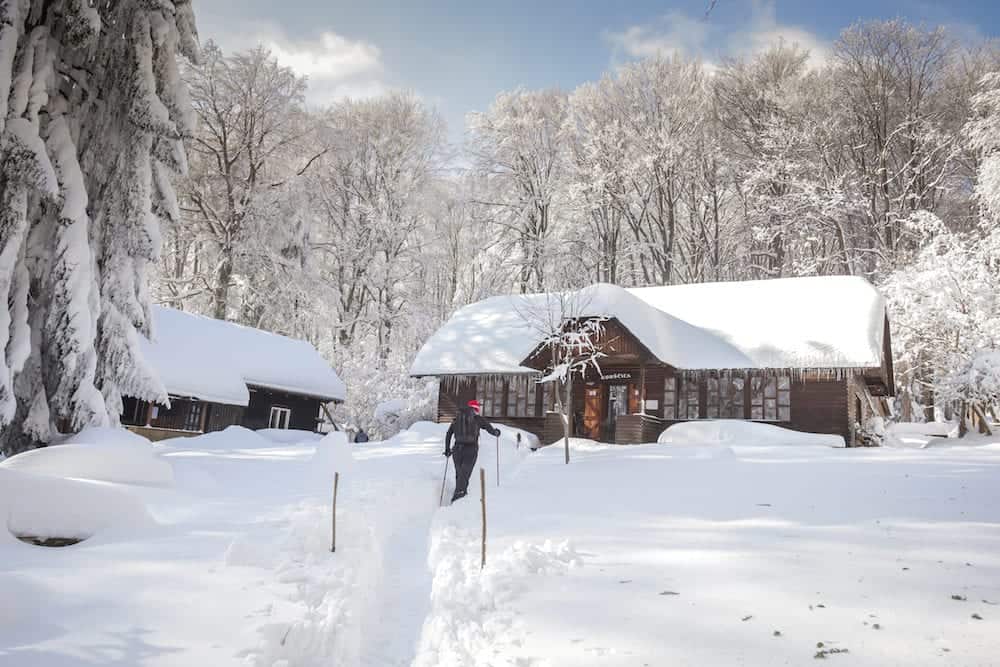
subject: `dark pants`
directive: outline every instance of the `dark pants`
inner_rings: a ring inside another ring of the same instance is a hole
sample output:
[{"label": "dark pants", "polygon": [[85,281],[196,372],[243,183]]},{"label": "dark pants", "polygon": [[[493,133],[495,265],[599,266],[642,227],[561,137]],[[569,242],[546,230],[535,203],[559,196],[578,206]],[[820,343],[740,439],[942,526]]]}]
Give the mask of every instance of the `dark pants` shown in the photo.
[{"label": "dark pants", "polygon": [[478,444],[456,444],[452,456],[454,463],[456,480],[455,491],[453,496],[453,500],[466,496],[468,484],[478,456]]}]

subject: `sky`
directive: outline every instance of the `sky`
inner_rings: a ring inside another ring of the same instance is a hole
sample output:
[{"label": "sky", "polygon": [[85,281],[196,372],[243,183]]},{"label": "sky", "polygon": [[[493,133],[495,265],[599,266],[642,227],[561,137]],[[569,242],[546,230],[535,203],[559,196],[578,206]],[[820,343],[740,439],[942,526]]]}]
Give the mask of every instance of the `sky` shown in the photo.
[{"label": "sky", "polygon": [[917,24],[948,26],[961,41],[1000,37],[1000,0],[714,0],[696,0],[664,1],[522,0],[483,2],[476,0],[427,0],[423,2],[371,0],[193,0],[202,42],[212,39],[228,52],[264,43],[282,63],[309,77],[309,103],[319,107],[343,98],[372,96],[392,90],[411,91],[442,114],[453,142],[461,139],[467,113],[486,110],[500,91],[555,87],[567,90],[596,79],[622,62],[651,55],[680,53],[716,63],[727,57],[751,54],[780,38],[809,49],[816,63],[828,56],[840,30],[859,20],[903,18]]}]

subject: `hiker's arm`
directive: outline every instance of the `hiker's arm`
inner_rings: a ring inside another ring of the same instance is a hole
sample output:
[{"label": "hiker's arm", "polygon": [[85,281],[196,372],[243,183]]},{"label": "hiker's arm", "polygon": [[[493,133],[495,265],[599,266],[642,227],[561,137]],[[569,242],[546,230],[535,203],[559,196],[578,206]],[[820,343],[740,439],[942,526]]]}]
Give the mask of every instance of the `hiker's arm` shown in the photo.
[{"label": "hiker's arm", "polygon": [[491,425],[485,418],[479,417],[480,423],[480,428],[487,431],[489,433],[494,436],[500,436],[500,431]]},{"label": "hiker's arm", "polygon": [[445,441],[445,455],[449,455],[451,451],[451,442],[453,437],[454,431],[454,422],[449,427],[446,434]]}]

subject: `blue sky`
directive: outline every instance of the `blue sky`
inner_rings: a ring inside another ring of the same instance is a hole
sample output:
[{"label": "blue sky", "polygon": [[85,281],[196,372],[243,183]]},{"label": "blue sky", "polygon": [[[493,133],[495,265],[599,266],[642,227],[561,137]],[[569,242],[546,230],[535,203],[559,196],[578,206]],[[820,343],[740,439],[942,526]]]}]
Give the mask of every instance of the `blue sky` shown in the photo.
[{"label": "blue sky", "polygon": [[955,0],[945,3],[922,0],[719,0],[706,18],[707,0],[612,2],[552,0],[386,2],[378,0],[194,0],[202,41],[212,37],[226,49],[241,49],[263,40],[282,61],[311,78],[310,102],[321,105],[347,95],[366,96],[393,89],[411,90],[439,109],[453,139],[460,138],[466,112],[486,109],[498,92],[518,87],[535,88],[555,86],[567,89],[596,78],[619,62],[648,54],[680,52],[714,62],[726,56],[751,53],[779,36],[809,48],[820,61],[828,52],[841,29],[860,19],[903,17],[915,23],[948,25],[962,41],[1000,36],[1000,0]]}]

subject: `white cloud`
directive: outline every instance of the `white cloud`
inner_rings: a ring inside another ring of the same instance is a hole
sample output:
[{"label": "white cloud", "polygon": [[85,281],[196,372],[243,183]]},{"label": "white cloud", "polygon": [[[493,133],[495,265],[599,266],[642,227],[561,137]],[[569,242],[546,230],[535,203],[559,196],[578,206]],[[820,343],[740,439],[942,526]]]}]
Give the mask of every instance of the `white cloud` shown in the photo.
[{"label": "white cloud", "polygon": [[293,39],[272,23],[244,22],[234,25],[216,25],[214,23],[201,28],[202,39],[210,38],[217,42],[224,51],[231,52],[251,48],[259,44],[269,49],[279,63],[308,78],[307,101],[313,105],[324,105],[346,97],[373,97],[385,93],[389,88],[384,79],[385,72],[380,50],[376,45],[362,40],[353,40],[331,31],[324,31],[315,39]]},{"label": "white cloud", "polygon": [[610,33],[606,37],[611,44],[629,57],[642,58],[658,56],[693,55],[702,53],[707,45],[711,27],[708,23],[690,17],[678,10],[672,10],[661,17],[652,25],[632,26],[620,33]]},{"label": "white cloud", "polygon": [[675,10],[666,13],[651,24],[632,26],[621,32],[606,33],[605,39],[612,46],[615,58],[633,59],[661,55],[667,57],[677,55],[701,59],[710,65],[716,65],[723,57],[750,56],[763,51],[780,41],[790,44],[796,44],[810,52],[809,65],[816,67],[822,65],[832,52],[828,41],[803,27],[782,24],[777,21],[774,1],[756,1],[751,4],[751,20],[744,26],[724,26],[711,18],[697,18]]}]

